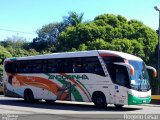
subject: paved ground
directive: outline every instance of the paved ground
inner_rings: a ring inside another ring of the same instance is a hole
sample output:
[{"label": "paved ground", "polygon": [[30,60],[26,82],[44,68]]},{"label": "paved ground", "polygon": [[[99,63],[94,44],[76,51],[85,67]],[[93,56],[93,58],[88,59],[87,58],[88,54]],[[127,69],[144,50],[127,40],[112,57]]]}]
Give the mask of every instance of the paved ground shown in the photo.
[{"label": "paved ground", "polygon": [[126,116],[131,114],[134,115],[140,115],[137,117],[146,117],[146,113],[148,116],[149,114],[153,115],[150,117],[159,117],[160,120],[160,116],[152,116],[156,115],[160,114],[160,105],[150,104],[134,106],[125,106],[121,109],[117,109],[112,105],[108,105],[108,108],[104,109],[96,109],[92,103],[88,103],[70,102],[65,102],[57,101],[56,103],[52,104],[48,104],[42,101],[43,102],[33,103],[26,103],[21,99],[10,98],[4,97],[1,94],[0,99],[0,119],[5,120],[6,117],[15,118],[16,118],[17,116],[18,120],[24,119],[22,120],[44,120],[44,119],[48,120],[53,119],[64,120],[66,119],[75,120],[85,119],[85,120],[89,119],[91,120],[96,119],[94,120],[103,119],[122,119],[126,118],[131,119],[130,116]]}]

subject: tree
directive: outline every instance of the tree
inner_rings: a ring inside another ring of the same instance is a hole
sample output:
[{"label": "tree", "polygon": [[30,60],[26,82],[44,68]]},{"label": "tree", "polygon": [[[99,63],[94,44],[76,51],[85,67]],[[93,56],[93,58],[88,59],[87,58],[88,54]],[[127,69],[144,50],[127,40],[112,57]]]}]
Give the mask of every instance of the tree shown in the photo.
[{"label": "tree", "polygon": [[54,52],[56,51],[55,44],[56,41],[59,36],[60,33],[64,31],[64,30],[68,28],[68,26],[75,26],[81,23],[82,23],[83,17],[83,13],[79,14],[78,14],[75,12],[69,12],[69,15],[64,17],[63,18],[62,22],[55,23],[51,23],[43,26],[42,27],[41,29],[37,30],[38,37],[37,37],[32,40],[34,41],[30,43],[30,48],[34,49],[39,52],[41,52],[41,50],[45,51],[49,51]]},{"label": "tree", "polygon": [[33,49],[30,49],[29,46],[29,42],[26,41],[25,38],[14,36],[11,37],[9,37],[3,41],[0,42],[0,43],[4,48],[5,46],[5,48],[12,56],[13,57],[20,57],[24,56],[35,55],[40,54]]},{"label": "tree", "polygon": [[11,57],[13,56],[2,46],[0,46],[0,65],[3,64],[4,59]]},{"label": "tree", "polygon": [[95,17],[94,21],[97,25],[102,26],[111,25],[109,26],[115,27],[119,27],[120,23],[120,22],[124,22],[125,20],[122,21],[120,18],[120,16],[118,17],[112,14],[102,14],[104,15],[100,15],[96,17]]},{"label": "tree", "polygon": [[38,37],[34,38],[32,42],[30,43],[29,47],[30,49],[34,49],[39,52],[40,52],[45,50],[46,51],[53,51],[51,52],[55,51],[54,48],[54,44],[57,39],[57,36],[58,38],[60,32],[62,32],[65,28],[65,26],[61,23],[52,23],[42,26],[42,28],[38,30],[37,31]]},{"label": "tree", "polygon": [[126,39],[117,39],[113,40],[111,44],[112,44],[111,49],[114,50],[124,52],[138,56],[144,59],[145,59],[144,49],[143,51],[144,46],[137,41],[135,40],[131,40],[124,38]]},{"label": "tree", "polygon": [[70,15],[68,16],[64,16],[63,19],[63,23],[67,26],[76,26],[81,23],[82,23],[83,18],[84,14],[83,13],[79,14],[75,13],[77,12],[72,11],[72,12],[67,13]]},{"label": "tree", "polygon": [[3,40],[5,41],[1,41],[0,44],[1,45],[5,47],[5,48],[8,47],[12,46],[14,48],[26,48],[28,45],[28,43],[25,38],[17,36],[13,36],[9,37],[7,37],[7,38]]},{"label": "tree", "polygon": [[87,23],[81,23],[75,26],[71,26],[66,29],[62,32],[60,34],[57,40],[55,45],[56,51],[66,51],[75,50],[88,49],[86,50],[93,49],[108,49],[121,51],[126,52],[137,55],[143,58],[145,62],[150,63],[151,59],[149,59],[150,57],[154,55],[156,46],[157,46],[158,42],[157,35],[155,31],[148,27],[143,24],[143,23],[136,20],[131,20],[127,21],[127,19],[119,15],[117,16],[110,14],[104,14],[102,15],[96,16],[94,20]]},{"label": "tree", "polygon": [[111,45],[112,46],[109,42],[104,41],[106,40],[100,39],[96,39],[95,41],[89,42],[88,43],[88,50],[101,50],[105,49],[103,50],[107,49],[111,49]]},{"label": "tree", "polygon": [[[2,46],[0,46],[0,80],[1,80],[2,72],[3,72],[2,68],[3,62],[6,58],[9,58],[13,56]],[[2,81],[0,81],[0,82],[1,82]]]}]

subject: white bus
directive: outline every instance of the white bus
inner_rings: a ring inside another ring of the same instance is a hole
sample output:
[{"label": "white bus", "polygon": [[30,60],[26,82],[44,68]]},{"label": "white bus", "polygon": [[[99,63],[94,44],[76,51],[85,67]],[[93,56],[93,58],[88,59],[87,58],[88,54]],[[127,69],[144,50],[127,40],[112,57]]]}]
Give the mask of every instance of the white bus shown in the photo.
[{"label": "white bus", "polygon": [[25,57],[9,58],[5,59],[3,72],[4,94],[5,96],[23,98],[28,102],[32,102],[36,100],[44,100],[47,102],[53,102],[57,100],[73,101],[86,102],[93,102],[96,107],[102,108],[107,106],[107,104],[113,104],[117,107],[120,107],[124,105],[132,105],[149,103],[151,100],[151,88],[148,73],[146,68],[152,69],[154,74],[152,75],[156,76],[156,70],[152,67],[146,66],[141,58],[125,53],[115,51],[103,50],[94,50],[92,51],[70,52],[58,53]]}]

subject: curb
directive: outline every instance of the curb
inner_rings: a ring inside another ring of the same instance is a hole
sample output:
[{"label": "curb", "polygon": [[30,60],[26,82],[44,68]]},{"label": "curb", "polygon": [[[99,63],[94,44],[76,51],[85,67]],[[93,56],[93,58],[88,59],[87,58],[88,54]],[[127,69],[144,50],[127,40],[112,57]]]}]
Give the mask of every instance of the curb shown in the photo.
[{"label": "curb", "polygon": [[152,99],[150,103],[153,104],[151,103],[156,104],[160,104],[160,95],[152,95]]}]

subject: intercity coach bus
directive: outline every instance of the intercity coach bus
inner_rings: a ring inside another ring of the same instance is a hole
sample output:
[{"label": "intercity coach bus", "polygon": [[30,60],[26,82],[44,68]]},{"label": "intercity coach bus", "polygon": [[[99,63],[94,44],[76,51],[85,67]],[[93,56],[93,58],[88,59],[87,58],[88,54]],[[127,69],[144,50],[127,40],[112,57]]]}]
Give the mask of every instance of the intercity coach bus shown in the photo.
[{"label": "intercity coach bus", "polygon": [[4,63],[3,76],[4,95],[9,97],[13,97],[24,98],[24,100],[28,102],[32,102],[36,100],[44,100],[47,102],[53,102],[57,100],[73,101],[86,102],[93,102],[96,107],[103,108],[107,106],[107,104],[113,104],[117,107],[121,107],[124,105],[133,105],[149,103],[151,100],[151,89],[150,82],[148,74],[147,69],[151,69],[153,72],[153,74],[156,78],[156,70],[150,66],[146,66],[142,59],[133,55],[121,52],[106,50],[94,50],[92,51],[68,52],[33,56],[25,57],[9,58],[5,59]]}]

